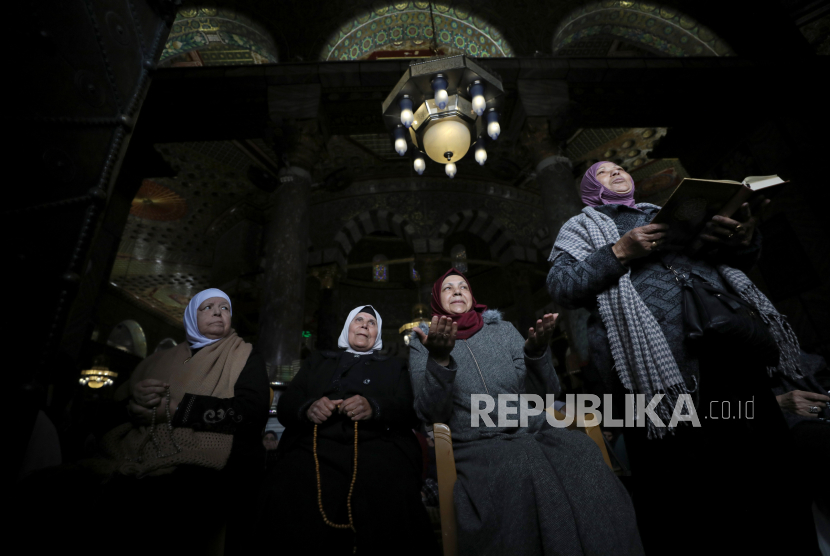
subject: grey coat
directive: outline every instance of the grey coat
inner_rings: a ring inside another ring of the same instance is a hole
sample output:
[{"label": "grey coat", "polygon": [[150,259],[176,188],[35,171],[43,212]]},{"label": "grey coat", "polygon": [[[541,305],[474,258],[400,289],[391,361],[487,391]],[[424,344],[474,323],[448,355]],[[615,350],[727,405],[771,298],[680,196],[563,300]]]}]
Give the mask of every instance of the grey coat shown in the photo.
[{"label": "grey coat", "polygon": [[[512,324],[502,321],[500,312],[488,311],[484,313],[485,326],[468,340],[458,340],[451,354],[449,367],[438,366],[414,334],[410,343],[410,368],[417,414],[426,423],[443,422],[451,428],[458,479],[454,491],[460,554],[492,555],[519,554],[526,556],[628,555],[643,554],[631,502],[624,488],[603,461],[599,449],[586,435],[550,427],[543,414],[529,419],[527,427],[486,427],[482,422],[478,428],[471,427],[471,395],[488,393],[495,398],[500,394],[522,394],[532,387],[535,393],[558,393],[559,385],[549,352],[537,359],[526,357],[523,347],[524,340]],[[498,424],[495,410],[491,418]]]}]

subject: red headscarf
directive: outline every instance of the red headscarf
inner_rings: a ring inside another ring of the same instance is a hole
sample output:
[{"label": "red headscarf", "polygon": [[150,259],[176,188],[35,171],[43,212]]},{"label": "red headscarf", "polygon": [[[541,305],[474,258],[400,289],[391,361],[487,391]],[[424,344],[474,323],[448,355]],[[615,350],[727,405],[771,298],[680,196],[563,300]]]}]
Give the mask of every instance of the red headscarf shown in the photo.
[{"label": "red headscarf", "polygon": [[[483,326],[483,322],[482,313],[488,309],[486,305],[478,304],[472,294],[472,290],[466,277],[460,272],[453,268],[448,271],[435,282],[432,290],[431,307],[433,315],[439,317],[444,316],[452,318],[453,322],[458,323],[457,338],[465,340],[469,338],[479,331]],[[458,275],[467,282],[472,300],[472,308],[468,311],[460,315],[448,312],[442,307],[440,293],[443,282],[449,275]]]}]

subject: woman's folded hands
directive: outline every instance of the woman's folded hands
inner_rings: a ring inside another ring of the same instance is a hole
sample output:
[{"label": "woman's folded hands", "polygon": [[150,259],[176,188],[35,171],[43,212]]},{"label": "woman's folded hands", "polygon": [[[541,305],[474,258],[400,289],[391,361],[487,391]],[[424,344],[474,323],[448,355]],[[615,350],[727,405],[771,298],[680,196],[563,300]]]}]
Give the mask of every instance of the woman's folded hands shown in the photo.
[{"label": "woman's folded hands", "polygon": [[353,421],[370,419],[373,415],[373,410],[370,404],[366,398],[360,395],[356,395],[344,400],[340,399],[332,400],[324,396],[314,402],[305,413],[309,420],[318,425],[326,421],[336,412],[345,415]]}]

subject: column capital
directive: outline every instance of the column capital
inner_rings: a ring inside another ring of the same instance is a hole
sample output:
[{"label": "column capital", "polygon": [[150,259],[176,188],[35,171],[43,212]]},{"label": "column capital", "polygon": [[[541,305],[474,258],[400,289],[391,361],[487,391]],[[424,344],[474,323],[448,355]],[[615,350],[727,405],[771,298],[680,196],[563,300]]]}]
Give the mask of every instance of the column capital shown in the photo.
[{"label": "column capital", "polygon": [[319,281],[321,289],[326,290],[333,289],[341,277],[341,271],[339,265],[335,263],[335,264],[326,265],[311,267],[308,273]]},{"label": "column capital", "polygon": [[279,169],[279,178],[281,183],[284,183],[296,181],[305,181],[312,182],[312,177],[309,171],[300,166],[290,166]]},{"label": "column capital", "polygon": [[546,169],[557,170],[570,172],[572,169],[572,163],[570,159],[566,157],[557,155],[552,155],[538,162],[535,169],[537,175]]},{"label": "column capital", "polygon": [[548,117],[544,116],[534,116],[526,118],[522,129],[520,141],[523,146],[528,149],[534,165],[538,165],[539,163],[552,156],[560,156],[562,151],[560,142],[553,139],[550,132],[550,126]]},{"label": "column capital", "polygon": [[[319,119],[292,120],[281,125],[284,140],[278,149],[284,149],[281,154],[288,166],[282,170],[289,172],[286,177],[296,177],[310,181],[313,170],[321,155],[325,151],[326,143],[324,135],[320,127]],[[283,171],[280,172],[282,178]]]}]

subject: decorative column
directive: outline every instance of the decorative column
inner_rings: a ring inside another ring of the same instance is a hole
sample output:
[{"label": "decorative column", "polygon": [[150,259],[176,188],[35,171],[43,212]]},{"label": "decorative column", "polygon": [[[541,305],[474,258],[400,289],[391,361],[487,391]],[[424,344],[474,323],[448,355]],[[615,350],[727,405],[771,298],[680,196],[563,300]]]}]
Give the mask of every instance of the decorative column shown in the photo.
[{"label": "decorative column", "polygon": [[420,274],[420,283],[418,284],[419,294],[419,303],[424,304],[427,308],[427,319],[428,321],[432,312],[429,308],[431,303],[432,289],[434,282],[446,271],[450,268],[450,263],[441,260],[441,253],[435,253],[433,254],[416,254],[415,259],[415,268]]},{"label": "decorative column", "polygon": [[281,184],[273,194],[273,206],[269,215],[264,237],[264,280],[259,321],[258,345],[265,360],[271,380],[290,379],[299,365],[308,257],[311,171],[323,145],[316,119],[292,124],[295,141],[287,156],[290,166],[281,170],[279,175]]},{"label": "decorative column", "polygon": [[320,281],[320,298],[317,322],[317,329],[316,350],[332,350],[337,349],[337,341],[342,327],[338,320],[340,308],[340,300],[338,284],[341,274],[340,267],[336,264],[312,267],[309,273]]},{"label": "decorative column", "polygon": [[511,285],[514,301],[507,318],[515,323],[523,337],[527,337],[527,332],[530,327],[535,326],[535,308],[533,302],[533,294],[529,275],[535,270],[529,264],[514,262],[502,267]]},{"label": "decorative column", "polygon": [[530,117],[526,120],[522,135],[522,142],[530,151],[536,167],[536,181],[539,187],[547,217],[548,226],[554,242],[561,227],[570,218],[580,213],[583,207],[572,171],[571,161],[566,157],[561,155],[561,145],[551,137],[548,117]]},{"label": "decorative column", "polygon": [[[527,117],[522,135],[523,144],[531,151],[536,168],[536,179],[545,209],[552,242],[555,242],[562,225],[572,217],[578,215],[583,208],[577,182],[572,173],[572,165],[570,160],[561,154],[561,142],[554,139],[551,134],[550,121],[547,117]],[[583,309],[575,310],[560,310],[560,325],[567,333],[572,352],[577,353],[581,361],[588,361],[589,355],[587,348],[587,312]]]}]

